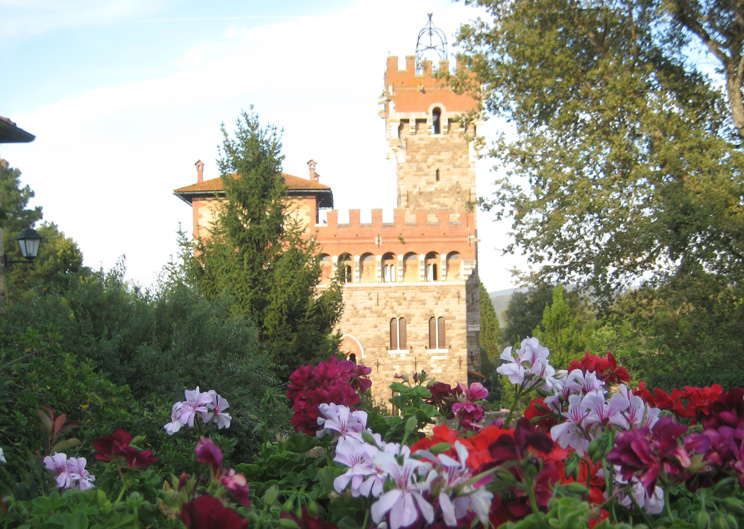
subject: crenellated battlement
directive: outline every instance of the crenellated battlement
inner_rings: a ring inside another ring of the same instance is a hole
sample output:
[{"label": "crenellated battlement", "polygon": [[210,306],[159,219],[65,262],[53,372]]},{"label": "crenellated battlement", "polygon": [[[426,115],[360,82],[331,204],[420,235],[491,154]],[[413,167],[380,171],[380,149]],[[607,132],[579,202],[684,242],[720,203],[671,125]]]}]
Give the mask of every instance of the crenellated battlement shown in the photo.
[{"label": "crenellated battlement", "polygon": [[[383,95],[385,103],[394,102],[393,108],[387,108],[387,116],[392,113],[428,112],[431,105],[440,104],[451,114],[468,112],[477,108],[478,103],[472,96],[465,94],[457,94],[449,87],[446,79],[440,78],[432,70],[433,66],[432,62],[427,60],[423,61],[421,70],[417,72],[414,56],[405,56],[406,70],[398,70],[398,56],[388,56],[387,61],[387,67],[384,78],[385,88]],[[439,72],[448,72],[450,67],[449,60],[440,60],[439,65]],[[457,68],[462,68],[458,63]]]},{"label": "crenellated battlement", "polygon": [[438,226],[445,231],[459,232],[466,233],[471,229],[471,224],[475,218],[475,212],[464,209],[457,211],[448,209],[430,210],[424,209],[410,210],[398,208],[394,210],[394,219],[392,223],[383,221],[383,209],[371,209],[371,222],[361,223],[361,209],[349,209],[349,223],[338,223],[339,210],[331,210],[327,211],[326,223],[315,225],[318,229],[326,232],[348,230],[358,231],[364,229],[403,231],[414,231],[422,227]]}]

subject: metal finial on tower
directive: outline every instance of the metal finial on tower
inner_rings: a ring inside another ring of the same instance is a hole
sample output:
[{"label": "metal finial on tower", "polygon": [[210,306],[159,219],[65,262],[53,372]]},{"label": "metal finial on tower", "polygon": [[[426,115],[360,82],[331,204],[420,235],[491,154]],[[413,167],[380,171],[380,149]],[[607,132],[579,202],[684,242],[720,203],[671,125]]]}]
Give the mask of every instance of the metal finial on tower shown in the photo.
[{"label": "metal finial on tower", "polygon": [[429,13],[427,25],[419,32],[416,47],[416,66],[420,67],[428,52],[431,51],[437,54],[439,60],[447,60],[447,41],[445,33],[440,29],[433,26],[432,17],[432,13]]}]

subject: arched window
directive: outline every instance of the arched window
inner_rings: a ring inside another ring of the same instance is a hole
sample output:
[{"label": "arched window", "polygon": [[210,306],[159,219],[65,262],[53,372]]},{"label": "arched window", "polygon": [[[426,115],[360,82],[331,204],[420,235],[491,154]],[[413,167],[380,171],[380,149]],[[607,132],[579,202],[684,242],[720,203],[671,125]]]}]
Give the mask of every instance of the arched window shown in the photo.
[{"label": "arched window", "polygon": [[382,281],[386,283],[391,283],[397,281],[397,273],[395,259],[395,255],[392,253],[387,253],[383,255],[381,265],[382,263]]},{"label": "arched window", "polygon": [[437,182],[440,181],[440,170],[438,169],[436,169],[435,175],[435,179]]},{"label": "arched window", "polygon": [[407,253],[404,258],[404,282],[419,282],[419,265],[418,258],[417,254],[413,253]]},{"label": "arched window", "polygon": [[437,135],[441,133],[441,110],[439,107],[435,107],[432,111],[432,126],[433,134],[437,134]]},{"label": "arched window", "polygon": [[326,254],[321,254],[319,262],[321,269],[321,283],[328,283],[330,279],[332,272],[332,264],[330,256]]},{"label": "arched window", "polygon": [[353,273],[352,258],[350,254],[345,253],[340,256],[338,261],[338,265],[341,269],[342,278],[344,283],[352,283]]},{"label": "arched window", "polygon": [[446,277],[448,281],[455,281],[460,279],[461,267],[461,255],[457,252],[450,252],[447,257],[447,264]]},{"label": "arched window", "polygon": [[429,321],[429,349],[441,350],[446,349],[445,334],[445,321],[444,317],[431,317]]},{"label": "arched window", "polygon": [[404,350],[407,348],[406,325],[405,317],[395,317],[390,320],[390,350]]},{"label": "arched window", "polygon": [[364,253],[360,259],[360,283],[371,283],[375,282],[375,260],[374,256],[370,253]]},{"label": "arched window", "polygon": [[438,254],[435,252],[431,252],[426,255],[425,263],[426,275],[426,281],[438,281]]}]

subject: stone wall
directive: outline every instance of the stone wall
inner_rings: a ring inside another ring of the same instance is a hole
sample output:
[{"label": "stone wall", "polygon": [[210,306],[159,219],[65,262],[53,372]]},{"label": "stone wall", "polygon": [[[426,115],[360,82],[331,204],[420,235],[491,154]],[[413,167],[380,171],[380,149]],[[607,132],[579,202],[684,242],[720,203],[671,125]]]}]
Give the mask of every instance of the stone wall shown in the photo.
[{"label": "stone wall", "polygon": [[[458,283],[416,284],[346,285],[343,290],[345,310],[338,327],[344,338],[342,349],[346,353],[354,353],[358,362],[371,368],[372,389],[375,400],[381,404],[386,404],[391,395],[389,387],[396,374],[406,374],[410,376],[417,372],[425,371],[439,381],[451,384],[468,381],[468,353],[478,348],[478,333],[472,333],[472,315],[468,316],[467,301],[467,287],[465,282]],[[443,347],[429,349],[429,321],[431,317],[444,318],[445,335]],[[390,349],[391,319],[405,318],[406,349]]]}]

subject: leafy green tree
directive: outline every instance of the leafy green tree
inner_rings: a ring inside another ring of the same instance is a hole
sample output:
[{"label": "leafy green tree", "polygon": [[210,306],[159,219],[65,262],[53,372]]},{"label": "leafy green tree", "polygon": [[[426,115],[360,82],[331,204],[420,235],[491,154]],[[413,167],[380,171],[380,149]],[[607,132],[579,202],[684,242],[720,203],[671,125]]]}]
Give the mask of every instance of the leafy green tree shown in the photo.
[{"label": "leafy green tree", "polygon": [[507,346],[518,345],[522,340],[531,336],[534,329],[540,324],[545,308],[552,298],[552,287],[547,284],[539,284],[525,291],[515,291],[510,298],[505,314],[506,323],[503,334],[503,344]]},{"label": "leafy green tree", "polygon": [[[486,8],[489,17],[461,28],[460,42],[487,110],[506,117],[513,127],[505,131],[491,152],[506,171],[490,204],[499,217],[513,215],[514,248],[525,249],[544,280],[590,286],[595,297],[608,303],[628,287],[645,281],[656,285],[680,274],[689,276],[701,269],[739,281],[744,280],[744,155],[731,110],[740,94],[742,25],[740,4],[726,1],[598,0],[481,0],[474,3]],[[730,107],[711,72],[688,51],[695,42],[696,20],[709,29],[710,49],[728,50],[725,78],[733,81]],[[708,19],[705,12],[721,11]]]},{"label": "leafy green tree", "polygon": [[550,362],[557,369],[567,369],[572,360],[581,358],[585,353],[587,342],[582,333],[579,317],[572,316],[570,307],[564,298],[565,289],[561,284],[552,289],[552,301],[550,305],[545,307],[541,323],[532,333],[551,351]]},{"label": "leafy green tree", "polygon": [[319,264],[319,249],[314,239],[305,237],[304,227],[289,212],[281,166],[282,161],[280,135],[274,126],[262,127],[256,114],[244,112],[238,120],[232,138],[223,125],[222,130],[224,138],[218,163],[222,176],[225,199],[209,237],[198,242],[192,275],[198,288],[209,298],[228,293],[235,302],[235,310],[256,323],[260,341],[264,343],[282,375],[287,376],[298,366],[326,358],[337,350],[339,339],[333,328],[341,314],[342,302],[340,286],[335,281],[329,289],[319,290],[321,271]]}]

